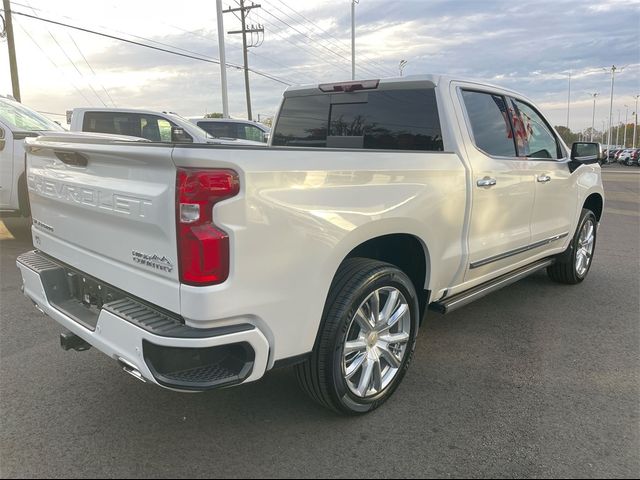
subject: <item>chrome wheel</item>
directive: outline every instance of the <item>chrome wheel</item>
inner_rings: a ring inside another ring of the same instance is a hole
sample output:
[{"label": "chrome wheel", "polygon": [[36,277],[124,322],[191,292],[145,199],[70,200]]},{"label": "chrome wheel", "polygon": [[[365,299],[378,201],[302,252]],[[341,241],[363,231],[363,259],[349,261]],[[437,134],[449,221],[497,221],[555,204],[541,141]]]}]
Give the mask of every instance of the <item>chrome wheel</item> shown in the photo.
[{"label": "chrome wheel", "polygon": [[581,278],[587,273],[593,256],[595,237],[595,225],[592,219],[588,219],[584,224],[580,232],[577,245],[577,249],[575,263],[576,272]]},{"label": "chrome wheel", "polygon": [[409,305],[403,294],[395,287],[383,287],[372,292],[359,307],[351,321],[343,347],[343,356],[342,369],[344,378],[351,392],[359,398],[375,396],[389,386],[399,372],[407,352],[411,331],[411,314]]}]

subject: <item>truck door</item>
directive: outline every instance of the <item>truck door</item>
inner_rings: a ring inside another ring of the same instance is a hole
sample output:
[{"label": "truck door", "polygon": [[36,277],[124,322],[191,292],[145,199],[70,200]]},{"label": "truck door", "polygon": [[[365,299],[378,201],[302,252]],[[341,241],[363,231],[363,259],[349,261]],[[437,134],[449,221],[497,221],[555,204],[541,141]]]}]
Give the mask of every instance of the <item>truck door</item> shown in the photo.
[{"label": "truck door", "polygon": [[549,124],[533,106],[519,99],[509,99],[510,105],[522,127],[524,134],[517,143],[518,152],[521,158],[526,157],[535,179],[535,202],[532,214],[531,233],[532,254],[539,253],[566,243],[567,237],[572,235],[576,218],[578,194],[577,185],[569,169],[567,154],[561,145]]},{"label": "truck door", "polygon": [[506,272],[516,263],[527,258],[531,237],[530,225],[535,193],[535,180],[530,168],[530,161],[517,157],[515,134],[507,105],[507,98],[501,94],[485,90],[460,87],[457,93],[463,104],[466,127],[465,133],[469,135],[467,151],[472,171],[472,203],[468,239],[469,259],[465,281],[485,280]]},{"label": "truck door", "polygon": [[12,131],[2,124],[0,124],[0,209],[11,209],[11,199],[14,181],[13,180],[13,161],[14,145]]}]

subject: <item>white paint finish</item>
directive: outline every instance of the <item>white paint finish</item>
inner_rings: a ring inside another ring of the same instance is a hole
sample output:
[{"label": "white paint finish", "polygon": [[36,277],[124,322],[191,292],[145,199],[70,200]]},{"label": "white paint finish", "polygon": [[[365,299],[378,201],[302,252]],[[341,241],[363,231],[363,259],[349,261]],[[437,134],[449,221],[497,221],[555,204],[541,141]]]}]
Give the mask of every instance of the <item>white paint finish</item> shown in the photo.
[{"label": "white paint finish", "polygon": [[[189,326],[205,328],[248,321],[259,328],[270,347],[269,369],[275,361],[311,351],[330,284],[340,263],[354,248],[372,238],[389,234],[411,234],[423,245],[427,259],[425,288],[433,291],[432,300],[456,293],[563,250],[569,242],[585,198],[592,192],[602,193],[600,168],[586,165],[570,176],[566,164],[489,157],[473,145],[455,85],[469,85],[527,100],[511,91],[429,76],[401,80],[396,86],[383,81],[386,89],[435,83],[446,153],[279,148],[163,147],[123,142],[115,137],[59,140],[42,138],[33,144],[79,151],[97,159],[86,171],[59,166],[46,150],[32,157],[34,174],[57,179],[61,171],[65,181],[91,186],[109,195],[117,190],[129,195],[146,195],[153,200],[148,216],[139,219],[109,210],[103,212],[69,201],[34,194],[37,218],[56,229],[54,236],[40,231],[40,249],[57,258],[137,296],[182,315]],[[229,280],[220,285],[208,287],[180,286],[177,276],[145,271],[127,262],[130,249],[176,257],[174,189],[176,166],[196,168],[231,168],[238,172],[241,184],[240,195],[215,205],[214,222],[231,236],[231,268]],[[534,236],[569,228],[568,238],[470,271],[468,264],[533,243]],[[559,188],[543,190],[536,185],[536,176],[545,170]],[[497,179],[496,188],[479,189],[475,182],[486,175]],[[310,87],[290,90],[289,95],[304,94]]]},{"label": "white paint finish", "polygon": [[251,374],[243,383],[247,383],[260,379],[266,371],[269,352],[269,345],[263,334],[257,328],[250,331],[210,338],[191,339],[162,337],[154,335],[105,310],[101,311],[95,331],[89,330],[51,306],[47,300],[43,285],[38,274],[18,262],[24,284],[24,294],[38,305],[43,312],[61,325],[113,359],[122,358],[137,368],[148,382],[157,384],[143,358],[143,340],[161,346],[191,348],[205,348],[243,342],[249,343],[255,352],[254,368]]},{"label": "white paint finish", "polygon": [[213,326],[220,319],[251,314],[262,320],[273,334],[273,360],[308,352],[312,348],[331,281],[339,265],[352,249],[371,238],[396,233],[412,234],[428,246],[428,254],[439,261],[430,263],[427,285],[448,285],[459,264],[463,245],[464,210],[460,208],[466,199],[465,170],[456,154],[438,153],[303,150],[285,149],[245,152],[228,149],[223,150],[176,148],[173,159],[179,166],[233,168],[240,174],[242,190],[239,196],[216,206],[214,216],[216,223],[230,234],[232,249],[231,276],[223,285],[208,287],[181,286],[182,314],[191,326]]},{"label": "white paint finish", "polygon": [[4,124],[0,121],[0,127],[4,134],[4,138],[0,141],[4,141],[4,147],[0,152],[0,209],[15,210],[19,207],[12,200],[12,192],[15,187],[17,190],[17,180],[14,175],[14,171],[17,167],[14,154],[14,142],[13,135],[12,131]]}]

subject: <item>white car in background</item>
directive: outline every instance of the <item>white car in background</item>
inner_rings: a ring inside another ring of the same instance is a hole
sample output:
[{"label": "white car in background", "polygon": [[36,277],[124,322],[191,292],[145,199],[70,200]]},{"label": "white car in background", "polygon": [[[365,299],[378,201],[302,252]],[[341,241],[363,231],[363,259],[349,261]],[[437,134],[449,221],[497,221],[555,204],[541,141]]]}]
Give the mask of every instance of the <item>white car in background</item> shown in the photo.
[{"label": "white car in background", "polygon": [[104,133],[143,138],[151,142],[168,143],[187,143],[256,146],[263,146],[263,143],[229,138],[215,138],[191,122],[177,114],[172,113],[138,109],[106,108],[76,108],[71,112],[70,130],[76,132]]},{"label": "white car in background", "polygon": [[24,172],[25,168],[25,161],[24,138],[33,137],[45,133],[65,131],[61,126],[33,110],[12,99],[0,96],[0,212],[1,216],[23,216],[27,217],[30,215],[26,180]]},{"label": "white car in background", "polygon": [[625,149],[619,153],[617,159],[618,163],[622,164],[626,164],[630,162],[631,156],[631,155],[633,151],[632,149]]},{"label": "white car in background", "polygon": [[247,120],[224,118],[189,118],[189,121],[201,128],[214,137],[218,138],[231,139],[231,138],[244,140],[255,141],[266,144],[269,139],[271,129],[262,123]]}]

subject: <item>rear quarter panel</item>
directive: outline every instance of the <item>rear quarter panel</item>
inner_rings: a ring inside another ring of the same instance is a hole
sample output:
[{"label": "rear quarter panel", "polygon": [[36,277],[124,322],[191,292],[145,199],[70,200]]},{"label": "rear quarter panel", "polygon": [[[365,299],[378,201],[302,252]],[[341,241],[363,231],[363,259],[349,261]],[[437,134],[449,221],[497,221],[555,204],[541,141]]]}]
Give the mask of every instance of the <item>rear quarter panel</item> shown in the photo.
[{"label": "rear quarter panel", "polygon": [[426,153],[379,151],[338,151],[285,148],[260,150],[189,148],[177,147],[173,154],[174,164],[184,167],[233,168],[241,178],[241,195],[216,205],[214,215],[215,223],[231,235],[231,277],[222,285],[210,287],[181,286],[181,313],[192,326],[207,327],[249,316],[268,336],[273,348],[271,361],[306,353],[312,349],[330,285],[338,267],[352,249],[371,238],[394,233],[414,234],[423,244],[429,263],[425,288],[431,289],[450,284],[461,263],[466,197],[466,173],[460,158],[454,153]]}]

